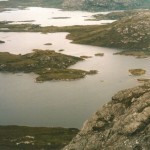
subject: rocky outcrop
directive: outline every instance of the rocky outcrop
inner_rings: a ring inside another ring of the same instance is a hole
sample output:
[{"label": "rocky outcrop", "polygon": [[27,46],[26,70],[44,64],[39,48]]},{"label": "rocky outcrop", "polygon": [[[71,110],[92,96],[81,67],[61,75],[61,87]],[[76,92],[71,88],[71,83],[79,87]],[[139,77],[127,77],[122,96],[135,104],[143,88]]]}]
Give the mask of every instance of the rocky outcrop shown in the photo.
[{"label": "rocky outcrop", "polygon": [[111,35],[112,33],[116,36],[112,36],[112,40],[110,41],[112,46],[114,47],[118,47],[128,49],[133,49],[138,50],[136,49],[146,50],[150,50],[150,25],[150,11],[139,11],[138,13],[132,16],[127,17],[123,19],[122,20],[115,23],[114,24],[108,32],[107,34]]},{"label": "rocky outcrop", "polygon": [[70,144],[62,150],[149,150],[150,146],[150,82],[143,85],[133,88],[124,90],[119,92],[113,96],[111,101],[100,109],[87,121],[86,121],[78,135],[74,138]]},{"label": "rocky outcrop", "polygon": [[[64,0],[63,5],[65,8],[74,9],[91,10],[91,11],[94,10],[99,11],[103,10],[107,10],[124,9],[129,9],[145,7],[148,8],[150,6],[148,2],[150,0]],[[147,4],[149,5],[146,5]]]}]

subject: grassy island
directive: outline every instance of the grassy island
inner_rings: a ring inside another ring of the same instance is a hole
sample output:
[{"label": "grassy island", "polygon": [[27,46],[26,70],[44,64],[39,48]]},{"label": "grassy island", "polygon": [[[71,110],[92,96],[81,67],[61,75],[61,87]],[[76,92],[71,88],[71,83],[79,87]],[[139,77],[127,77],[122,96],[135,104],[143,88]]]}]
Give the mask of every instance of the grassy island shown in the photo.
[{"label": "grassy island", "polygon": [[138,54],[137,53],[141,52],[145,53],[141,55],[148,55],[150,54],[150,25],[149,27],[150,21],[150,11],[148,10],[140,10],[138,11],[132,11],[126,12],[128,11],[117,13],[119,12],[114,12],[107,15],[105,15],[105,17],[109,16],[113,16],[117,18],[118,14],[120,17],[120,19],[110,24],[104,25],[89,25],[83,26],[79,25],[73,26],[67,26],[61,27],[53,26],[41,27],[40,25],[28,24],[8,24],[11,22],[6,22],[4,21],[0,22],[0,32],[39,32],[43,33],[62,32],[68,32],[67,38],[73,41],[73,43],[83,44],[90,45],[105,47],[116,48],[121,49],[127,51],[127,54],[126,52],[120,53],[123,55],[129,55],[129,50],[132,54],[130,55],[134,55],[136,56],[143,57],[144,56],[138,56],[142,53]]},{"label": "grassy island", "polygon": [[9,149],[14,150],[22,150],[20,149],[27,150],[42,150],[40,149],[49,150],[59,150],[61,149],[69,143],[72,139],[79,131],[78,129],[72,128],[62,128],[54,127],[56,128],[40,127],[34,127],[16,126],[0,126],[0,149],[3,150]]},{"label": "grassy island", "polygon": [[118,11],[114,12],[116,11],[112,12],[111,12],[107,14],[98,14],[92,16],[94,17],[93,21],[106,20],[119,20],[125,17],[131,16],[137,13],[139,11],[135,10],[131,10],[133,11],[127,10],[129,11]]},{"label": "grassy island", "polygon": [[32,51],[34,52],[23,55],[19,54],[20,55],[11,54],[7,52],[0,52],[0,71],[3,72],[13,72],[11,73],[23,72],[28,73],[33,72],[39,75],[36,79],[36,81],[40,81],[57,80],[72,80],[76,79],[83,78],[88,74],[92,74],[90,73],[94,71],[87,71],[72,69],[68,69],[68,67],[78,62],[83,60],[82,58],[66,55],[59,53],[54,52],[56,51],[44,50],[36,50],[38,49],[34,50]]},{"label": "grassy island", "polygon": [[137,58],[146,58],[150,56],[150,51],[139,51],[141,50],[137,51],[139,50],[133,51],[125,50],[127,51],[123,51],[119,52],[113,54],[116,55],[122,55],[129,56],[133,56]]},{"label": "grassy island", "polygon": [[100,57],[104,56],[104,53],[96,53],[95,56],[102,56]]},{"label": "grassy island", "polygon": [[129,72],[133,75],[137,76],[144,75],[146,72],[146,70],[142,69],[129,69]]}]

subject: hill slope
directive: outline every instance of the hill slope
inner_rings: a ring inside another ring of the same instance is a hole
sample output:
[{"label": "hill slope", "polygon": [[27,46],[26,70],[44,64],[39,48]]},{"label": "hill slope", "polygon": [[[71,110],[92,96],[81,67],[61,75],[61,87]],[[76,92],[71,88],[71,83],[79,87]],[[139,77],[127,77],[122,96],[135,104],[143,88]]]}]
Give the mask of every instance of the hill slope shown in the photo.
[{"label": "hill slope", "polygon": [[150,49],[150,11],[140,11],[131,16],[127,17],[108,25],[96,27],[95,29],[89,28],[88,33],[87,30],[82,30],[82,34],[79,33],[81,32],[75,31],[77,32],[74,31],[67,37],[71,39],[76,43],[87,44],[92,45],[117,48],[131,50],[142,50],[149,51]]},{"label": "hill slope", "polygon": [[117,94],[113,96],[111,101],[96,112],[84,125],[81,131],[72,141],[68,146],[63,149],[66,150],[143,150],[149,150],[150,146],[150,83],[147,84],[118,92]]},{"label": "hill slope", "polygon": [[0,1],[0,11],[1,11],[5,8],[15,8],[20,6],[25,7],[35,6],[36,7],[40,6],[43,7],[52,7],[69,9],[78,10],[98,11],[111,10],[119,10],[141,8],[150,8],[150,0],[25,0],[11,0],[7,1]]},{"label": "hill slope", "polygon": [[150,6],[150,0],[64,0],[63,6],[66,8],[75,9],[90,10],[90,11],[94,10],[98,11],[105,10],[114,10],[127,9],[142,8],[142,7],[149,8]]}]

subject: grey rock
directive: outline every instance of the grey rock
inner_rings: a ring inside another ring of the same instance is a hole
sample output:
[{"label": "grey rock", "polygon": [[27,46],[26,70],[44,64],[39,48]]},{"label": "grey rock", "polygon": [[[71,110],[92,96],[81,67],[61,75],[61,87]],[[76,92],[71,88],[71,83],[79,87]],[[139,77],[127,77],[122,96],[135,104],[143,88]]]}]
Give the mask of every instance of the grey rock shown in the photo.
[{"label": "grey rock", "polygon": [[98,110],[91,118],[84,123],[83,127],[76,137],[71,141],[69,145],[62,150],[149,150],[150,146],[150,82],[149,82],[134,88],[124,90],[119,92],[113,96],[111,101]]}]

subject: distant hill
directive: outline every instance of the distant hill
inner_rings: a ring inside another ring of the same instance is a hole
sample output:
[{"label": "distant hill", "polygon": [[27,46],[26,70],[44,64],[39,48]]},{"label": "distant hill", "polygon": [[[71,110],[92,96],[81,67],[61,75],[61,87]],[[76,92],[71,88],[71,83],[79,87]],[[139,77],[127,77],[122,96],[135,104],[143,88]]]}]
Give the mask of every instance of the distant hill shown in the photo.
[{"label": "distant hill", "polygon": [[15,8],[20,6],[25,7],[33,6],[38,7],[38,6],[45,7],[51,7],[68,9],[73,10],[79,10],[96,11],[113,10],[131,9],[140,8],[150,8],[150,0],[10,0],[8,1],[1,1],[0,4],[0,11],[7,7],[10,8]]},{"label": "distant hill", "polygon": [[57,8],[61,8],[64,0],[10,0],[6,1],[1,1],[0,4],[0,10],[3,10],[5,8],[10,8],[25,7],[50,7],[50,8],[52,7]]},{"label": "distant hill", "polygon": [[118,10],[127,9],[144,8],[150,8],[150,0],[64,0],[63,6],[68,9],[73,9],[77,10],[75,9],[84,10],[97,11],[110,10]]}]

